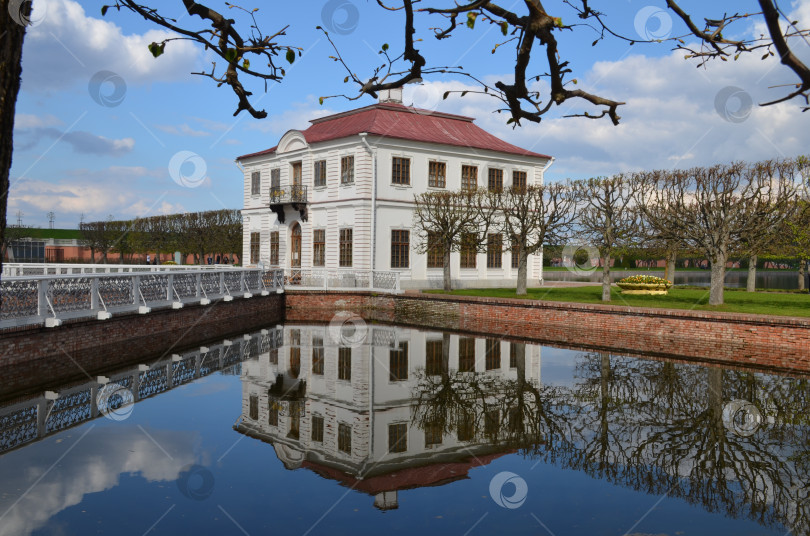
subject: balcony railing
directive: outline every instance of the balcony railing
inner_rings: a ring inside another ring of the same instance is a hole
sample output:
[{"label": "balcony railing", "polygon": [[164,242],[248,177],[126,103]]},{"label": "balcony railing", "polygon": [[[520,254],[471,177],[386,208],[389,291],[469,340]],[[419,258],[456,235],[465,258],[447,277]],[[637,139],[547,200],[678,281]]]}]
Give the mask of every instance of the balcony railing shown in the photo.
[{"label": "balcony railing", "polygon": [[307,187],[302,185],[292,184],[294,185],[276,186],[270,188],[270,204],[297,203],[307,203]]},{"label": "balcony railing", "polygon": [[367,290],[376,292],[397,294],[401,292],[400,283],[400,273],[392,271],[339,269],[294,269],[285,270],[285,288],[292,290],[323,290],[346,291]]}]

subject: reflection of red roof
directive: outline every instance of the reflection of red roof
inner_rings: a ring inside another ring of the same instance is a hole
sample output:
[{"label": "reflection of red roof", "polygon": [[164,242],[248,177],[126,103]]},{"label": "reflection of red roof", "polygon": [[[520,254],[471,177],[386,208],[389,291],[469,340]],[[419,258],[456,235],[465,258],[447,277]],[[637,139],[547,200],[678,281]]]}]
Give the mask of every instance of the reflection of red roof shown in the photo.
[{"label": "reflection of red roof", "polygon": [[[352,136],[364,132],[372,135],[430,143],[472,148],[539,158],[552,158],[547,155],[532,152],[508,143],[488,133],[473,123],[473,118],[419,109],[393,103],[386,103],[374,105],[317,119],[311,121],[312,126],[302,132],[308,144],[312,144]],[[260,155],[272,154],[277,148],[273,147],[267,150],[240,156],[237,160]]]},{"label": "reflection of red roof", "polygon": [[393,472],[364,479],[360,479],[334,468],[306,460],[302,463],[302,467],[308,468],[325,478],[338,481],[347,487],[373,495],[383,492],[434,486],[440,486],[454,481],[467,478],[468,471],[475,467],[487,465],[497,458],[514,451],[504,452],[472,457],[462,462],[439,463],[428,465],[404,468]]}]

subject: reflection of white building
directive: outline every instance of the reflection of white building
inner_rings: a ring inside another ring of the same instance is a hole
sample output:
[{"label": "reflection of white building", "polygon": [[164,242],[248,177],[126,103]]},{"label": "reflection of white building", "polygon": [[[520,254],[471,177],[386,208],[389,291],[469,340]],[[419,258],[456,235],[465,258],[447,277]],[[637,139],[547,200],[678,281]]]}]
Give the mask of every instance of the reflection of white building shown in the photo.
[{"label": "reflection of white building", "polygon": [[[308,130],[289,130],[275,147],[236,158],[244,173],[244,263],[307,269],[398,270],[403,286],[420,286],[442,280],[441,254],[417,254],[413,220],[414,196],[427,191],[458,190],[464,188],[501,188],[540,183],[553,158],[511,145],[476,126],[471,118],[402,106],[401,97],[393,92],[382,97],[378,104],[313,120]],[[517,255],[512,253],[509,238],[494,234],[487,239],[487,252],[464,251],[451,254],[452,272],[460,285],[501,285],[517,279]],[[542,278],[542,255],[529,256],[529,279]]]},{"label": "reflection of white building", "polygon": [[[426,377],[465,371],[507,381],[518,378],[518,364],[511,343],[498,340],[467,337],[399,328],[369,327],[365,344],[354,347],[342,347],[332,341],[327,327],[286,325],[284,346],[242,364],[243,396],[242,417],[235,429],[273,444],[277,455],[288,469],[307,468],[352,488],[375,496],[375,505],[382,509],[396,508],[398,490],[443,484],[465,477],[470,468],[487,463],[510,450],[484,438],[486,430],[459,427],[449,432],[413,424],[413,398]],[[537,385],[540,377],[540,347],[527,345],[525,355],[525,376],[528,382]],[[449,340],[449,362],[443,359],[442,346]]]}]

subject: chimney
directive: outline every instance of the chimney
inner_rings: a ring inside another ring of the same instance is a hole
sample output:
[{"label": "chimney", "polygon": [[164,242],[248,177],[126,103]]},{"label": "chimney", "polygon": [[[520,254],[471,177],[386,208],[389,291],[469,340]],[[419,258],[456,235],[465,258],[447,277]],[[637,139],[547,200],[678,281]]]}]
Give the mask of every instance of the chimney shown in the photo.
[{"label": "chimney", "polygon": [[378,101],[380,103],[391,103],[402,104],[402,96],[403,92],[402,88],[394,88],[392,89],[379,91],[378,96],[379,94]]}]

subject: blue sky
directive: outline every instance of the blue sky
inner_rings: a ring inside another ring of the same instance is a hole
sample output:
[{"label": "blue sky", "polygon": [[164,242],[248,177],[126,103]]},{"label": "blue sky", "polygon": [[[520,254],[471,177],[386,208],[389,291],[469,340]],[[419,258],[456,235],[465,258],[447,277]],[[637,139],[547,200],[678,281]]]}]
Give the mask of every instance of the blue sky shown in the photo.
[{"label": "blue sky", "polygon": [[[385,12],[371,0],[302,0],[294,12],[288,3],[258,3],[257,20],[266,33],[291,25],[281,42],[305,49],[280,84],[245,83],[254,91],[254,107],[268,110],[268,118],[257,121],[244,112],[233,118],[236,100],[229,88],[217,88],[212,81],[189,73],[211,68],[211,58],[200,48],[186,42],[170,42],[163,56],[153,60],[146,47],[167,34],[130,13],[111,10],[102,18],[100,1],[34,0],[34,25],[29,29],[24,46],[22,86],[17,106],[14,159],[9,200],[9,223],[15,223],[18,210],[25,225],[47,226],[47,212],[54,211],[56,227],[75,228],[83,214],[86,222],[111,215],[118,218],[242,206],[242,175],[233,162],[236,156],[274,146],[286,130],[307,128],[308,119],[373,103],[371,96],[355,101],[331,99],[319,106],[318,97],[351,90],[343,81],[346,72],[328,57],[335,52],[315,26],[326,26],[355,72],[363,78],[380,59],[377,53],[383,42],[401,51],[401,13]],[[405,104],[476,117],[478,125],[517,145],[556,156],[547,176],[550,180],[586,177],[644,168],[688,167],[723,161],[807,154],[809,114],[800,114],[798,101],[767,108],[746,105],[778,97],[785,91],[771,86],[796,81],[775,59],[761,60],[759,53],[699,70],[668,44],[634,44],[609,38],[592,47],[594,32],[584,28],[559,37],[562,58],[569,61],[581,88],[628,103],[621,108],[622,124],[615,128],[610,122],[560,116],[589,109],[573,102],[557,108],[540,123],[514,129],[505,124],[506,116],[493,113],[499,102],[489,97],[473,95],[440,99],[446,89],[474,89],[467,79],[438,75],[406,89]],[[499,30],[484,24],[458,30],[455,38],[437,43],[428,28],[442,21],[417,17],[419,45],[432,65],[460,65],[487,81],[509,73],[514,49],[507,44],[492,55],[492,47],[502,39]],[[593,0],[590,5],[605,12],[614,29],[628,36],[683,35],[683,26],[663,9],[664,0]],[[681,4],[699,20],[728,11],[757,11],[756,1],[685,1]],[[810,0],[781,2],[783,9],[802,21],[810,22]],[[576,20],[572,10],[558,0],[543,3],[567,23]],[[759,34],[764,28],[753,21],[734,27],[740,35]],[[182,16],[181,2],[162,0]],[[797,51],[810,60],[807,46],[799,43]],[[213,0],[209,5],[227,12],[224,2]]]}]

